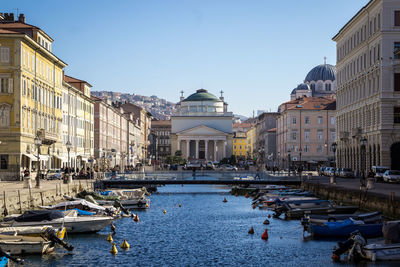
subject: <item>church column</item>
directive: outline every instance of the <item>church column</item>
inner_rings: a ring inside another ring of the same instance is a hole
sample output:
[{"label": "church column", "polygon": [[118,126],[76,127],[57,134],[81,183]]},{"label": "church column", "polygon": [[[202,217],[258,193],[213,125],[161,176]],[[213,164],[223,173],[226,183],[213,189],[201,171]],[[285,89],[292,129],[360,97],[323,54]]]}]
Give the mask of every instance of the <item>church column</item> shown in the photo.
[{"label": "church column", "polygon": [[177,148],[177,150],[181,150],[181,141],[178,137]]},{"label": "church column", "polygon": [[199,159],[199,140],[195,140],[196,144],[195,153],[196,151],[195,155],[196,159]]},{"label": "church column", "polygon": [[186,142],[186,154],[188,160],[190,157],[190,140],[187,139]]},{"label": "church column", "polygon": [[204,139],[205,145],[205,160],[209,159],[208,158],[208,141],[210,141],[206,139],[205,141]]},{"label": "church column", "polygon": [[226,146],[227,142],[225,140],[223,143],[223,158],[226,158]]},{"label": "church column", "polygon": [[218,160],[217,159],[217,140],[213,140],[214,144],[214,161]]}]

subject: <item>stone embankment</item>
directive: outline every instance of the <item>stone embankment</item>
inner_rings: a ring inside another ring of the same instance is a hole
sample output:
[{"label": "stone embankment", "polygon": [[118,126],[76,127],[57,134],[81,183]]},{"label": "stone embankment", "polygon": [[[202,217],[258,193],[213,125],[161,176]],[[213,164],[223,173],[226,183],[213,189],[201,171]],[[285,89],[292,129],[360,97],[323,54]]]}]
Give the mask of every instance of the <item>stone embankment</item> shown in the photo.
[{"label": "stone embankment", "polygon": [[8,214],[19,214],[29,209],[36,209],[38,205],[51,205],[64,200],[63,195],[74,195],[79,192],[85,190],[93,190],[93,180],[76,180],[69,184],[65,184],[61,181],[41,181],[41,189],[36,189],[33,180],[32,189],[24,188],[23,182],[0,182],[0,217],[3,217]]},{"label": "stone embankment", "polygon": [[337,202],[359,206],[361,210],[374,211],[381,211],[385,217],[393,219],[400,219],[400,185],[394,184],[375,183],[372,189],[368,189],[364,188],[360,189],[360,181],[353,179],[338,179],[335,185],[329,183],[329,178],[318,178],[302,182],[302,189],[313,192],[315,194],[320,198],[325,199],[329,199]]}]

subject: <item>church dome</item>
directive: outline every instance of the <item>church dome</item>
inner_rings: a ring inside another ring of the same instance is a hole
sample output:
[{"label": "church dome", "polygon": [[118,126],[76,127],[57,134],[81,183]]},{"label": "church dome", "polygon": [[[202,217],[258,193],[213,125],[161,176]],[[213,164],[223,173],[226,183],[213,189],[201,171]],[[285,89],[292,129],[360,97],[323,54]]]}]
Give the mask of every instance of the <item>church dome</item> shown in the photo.
[{"label": "church dome", "polygon": [[215,96],[204,89],[200,89],[195,92],[197,93],[192,94],[182,101],[182,102],[191,101],[211,101],[218,102],[222,101]]},{"label": "church dome", "polygon": [[299,90],[308,90],[306,91],[310,90],[310,88],[308,84],[302,83],[298,85],[296,89],[296,91]]},{"label": "church dome", "polygon": [[313,68],[307,75],[304,81],[305,82],[318,81],[320,80],[324,81],[328,80],[335,81],[336,79],[336,71],[335,66],[328,64],[322,64]]}]

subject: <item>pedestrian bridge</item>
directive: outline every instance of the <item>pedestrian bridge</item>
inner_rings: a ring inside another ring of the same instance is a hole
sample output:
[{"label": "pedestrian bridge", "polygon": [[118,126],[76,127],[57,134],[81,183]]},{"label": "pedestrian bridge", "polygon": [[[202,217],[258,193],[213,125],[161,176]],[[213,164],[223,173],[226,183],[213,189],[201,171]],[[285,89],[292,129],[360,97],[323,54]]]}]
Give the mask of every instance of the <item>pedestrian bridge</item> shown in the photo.
[{"label": "pedestrian bridge", "polygon": [[298,176],[289,176],[285,173],[275,174],[268,172],[244,171],[205,171],[167,171],[137,172],[127,173],[112,175],[110,172],[105,175],[106,179],[98,182],[97,187],[106,189],[107,188],[132,188],[140,186],[149,185],[185,184],[209,184],[232,185],[243,185],[258,184],[265,185],[269,184],[284,185],[300,185],[301,181]]}]

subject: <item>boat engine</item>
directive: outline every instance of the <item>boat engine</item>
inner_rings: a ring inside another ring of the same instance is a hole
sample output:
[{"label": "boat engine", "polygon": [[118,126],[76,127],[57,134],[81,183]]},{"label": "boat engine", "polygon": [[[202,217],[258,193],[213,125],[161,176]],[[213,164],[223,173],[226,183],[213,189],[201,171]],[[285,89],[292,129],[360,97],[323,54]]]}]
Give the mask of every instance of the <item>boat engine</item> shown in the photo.
[{"label": "boat engine", "polygon": [[344,242],[338,242],[338,248],[336,247],[333,252],[332,257],[333,261],[340,261],[340,256],[345,253],[347,252],[347,260],[358,262],[360,258],[366,258],[362,250],[362,246],[363,247],[367,244],[366,240],[362,237],[361,233],[358,230],[351,233],[349,239]]},{"label": "boat engine", "polygon": [[52,228],[47,228],[44,232],[45,235],[47,239],[51,241],[60,245],[66,249],[66,250],[71,251],[74,249],[72,245],[68,245],[65,241],[58,238],[56,233],[54,229]]}]

